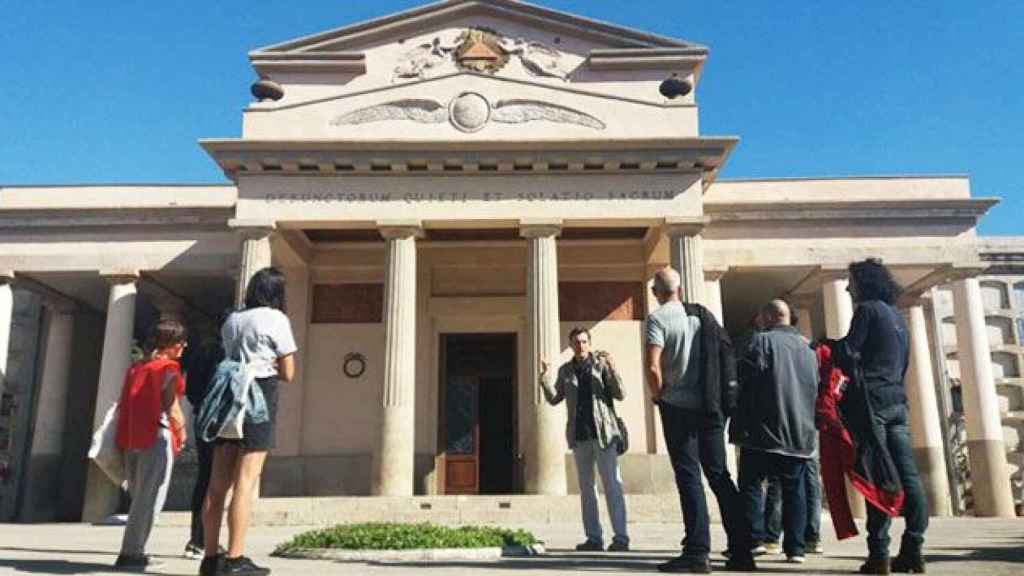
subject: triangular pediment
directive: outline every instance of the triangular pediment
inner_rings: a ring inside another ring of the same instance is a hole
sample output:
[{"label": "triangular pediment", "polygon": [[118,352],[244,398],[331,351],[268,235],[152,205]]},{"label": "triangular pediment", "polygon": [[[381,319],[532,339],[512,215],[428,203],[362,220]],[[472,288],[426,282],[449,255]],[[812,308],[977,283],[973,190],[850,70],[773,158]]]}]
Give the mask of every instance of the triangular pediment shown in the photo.
[{"label": "triangular pediment", "polygon": [[468,17],[489,17],[582,38],[608,49],[674,48],[707,50],[699,44],[649,33],[514,0],[444,0],[420,7],[340,28],[283,42],[257,49],[254,53],[331,53],[357,51],[382,42],[401,39],[437,25]]}]

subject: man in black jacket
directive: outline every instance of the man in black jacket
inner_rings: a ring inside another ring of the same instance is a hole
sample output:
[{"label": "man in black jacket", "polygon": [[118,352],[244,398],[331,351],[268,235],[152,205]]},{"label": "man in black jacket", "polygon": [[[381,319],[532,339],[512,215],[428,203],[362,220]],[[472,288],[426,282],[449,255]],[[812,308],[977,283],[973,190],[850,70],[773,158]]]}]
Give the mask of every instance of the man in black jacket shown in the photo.
[{"label": "man in black jacket", "polygon": [[762,317],[766,330],[753,336],[739,363],[740,397],[736,418],[737,439],[742,448],[739,477],[740,491],[746,506],[747,517],[752,526],[759,528],[763,521],[761,502],[762,484],[767,477],[777,477],[781,480],[783,495],[784,552],[791,563],[803,563],[805,556],[805,532],[807,520],[805,478],[809,463],[817,452],[814,418],[818,379],[816,356],[798,330],[790,325],[790,309],[783,300],[773,300],[762,309]]},{"label": "man in black jacket", "polygon": [[750,530],[740,507],[739,495],[726,466],[724,426],[735,399],[735,363],[729,338],[712,314],[699,304],[683,304],[679,297],[680,276],[673,268],[664,268],[655,275],[653,290],[661,306],[648,316],[645,329],[647,381],[653,399],[660,411],[665,439],[679,492],[686,533],[684,548],[680,556],[658,567],[661,572],[709,573],[710,530],[706,499],[700,476],[702,469],[718,502],[729,541],[730,557],[726,564],[727,570],[748,571],[756,569],[751,553]]}]

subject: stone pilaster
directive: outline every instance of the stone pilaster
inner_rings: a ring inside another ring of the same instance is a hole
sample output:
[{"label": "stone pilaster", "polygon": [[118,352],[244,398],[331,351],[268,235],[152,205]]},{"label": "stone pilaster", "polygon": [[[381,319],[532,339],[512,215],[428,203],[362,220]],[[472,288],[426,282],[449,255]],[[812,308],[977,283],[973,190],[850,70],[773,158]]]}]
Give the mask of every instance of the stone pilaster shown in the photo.
[{"label": "stone pilaster", "polygon": [[959,363],[968,442],[975,516],[1015,517],[1004,443],[1000,410],[992,367],[991,354],[980,287],[977,279],[970,278],[954,282],[953,290],[957,335],[957,358]]},{"label": "stone pilaster", "polygon": [[[718,268],[712,269],[704,268],[704,282],[703,303],[712,313],[720,324],[724,326],[724,315],[721,290],[721,279],[727,272],[729,268]],[[735,445],[726,441],[726,461],[727,467],[734,479],[738,478],[738,459]]]},{"label": "stone pilaster", "polygon": [[0,394],[4,392],[9,350],[10,337],[13,319],[13,282],[14,272],[0,270]]},{"label": "stone pilaster", "polygon": [[415,446],[414,439],[415,393],[416,281],[416,254],[415,237],[421,230],[416,224],[395,226],[382,226],[380,230],[387,244],[384,308],[384,318],[386,335],[384,373],[381,403],[379,438],[373,460],[372,493],[381,496],[409,496],[413,495]]},{"label": "stone pilaster", "polygon": [[[826,337],[833,339],[839,339],[847,336],[853,315],[853,304],[851,296],[847,290],[848,284],[844,271],[832,271],[823,276],[822,295],[826,328]],[[863,496],[853,488],[847,479],[847,489],[848,499],[854,518],[866,518],[866,505]]]},{"label": "stone pilaster", "polygon": [[928,499],[930,512],[932,516],[952,516],[952,510],[940,420],[924,308],[917,302],[907,307],[905,312],[910,333],[910,352],[909,365],[906,377],[906,388],[910,413],[911,440],[925,493]]},{"label": "stone pilaster", "polygon": [[724,326],[724,314],[721,287],[721,278],[728,272],[728,268],[716,268],[712,269],[704,268],[704,304],[715,316],[719,323]]},{"label": "stone pilaster", "polygon": [[73,349],[74,315],[78,307],[71,301],[44,300],[46,311],[46,327],[42,355],[44,360],[38,386],[37,409],[31,443],[27,478],[19,521],[36,522],[57,520],[60,503],[61,463],[65,445],[65,420],[72,377],[71,364]]},{"label": "stone pilaster", "polygon": [[704,275],[704,258],[701,232],[706,224],[702,218],[697,220],[667,220],[665,226],[669,241],[671,266],[679,272],[681,277],[681,294],[683,302],[704,303],[705,280]]},{"label": "stone pilaster", "polygon": [[247,288],[250,280],[257,271],[272,265],[271,236],[275,227],[274,222],[252,222],[240,220],[231,220],[228,224],[242,236],[241,255],[237,279],[236,298],[236,305],[241,308],[244,303]]},{"label": "stone pilaster", "polygon": [[528,240],[528,276],[527,281],[528,321],[528,372],[524,381],[529,383],[531,399],[525,450],[525,492],[529,494],[562,495],[567,493],[565,461],[564,412],[548,405],[540,388],[535,381],[540,372],[541,360],[550,363],[549,372],[557,371],[560,354],[560,324],[558,304],[558,271],[556,238],[560,231],[560,221],[522,223],[520,234]]},{"label": "stone pilaster", "polygon": [[[136,272],[113,272],[103,274],[109,285],[109,293],[100,372],[94,415],[93,430],[101,424],[108,410],[119,398],[125,373],[130,364],[130,354],[133,336],[138,276]],[[118,499],[118,490],[95,465],[89,465],[83,516],[83,521],[90,522],[101,520],[116,510]]]}]

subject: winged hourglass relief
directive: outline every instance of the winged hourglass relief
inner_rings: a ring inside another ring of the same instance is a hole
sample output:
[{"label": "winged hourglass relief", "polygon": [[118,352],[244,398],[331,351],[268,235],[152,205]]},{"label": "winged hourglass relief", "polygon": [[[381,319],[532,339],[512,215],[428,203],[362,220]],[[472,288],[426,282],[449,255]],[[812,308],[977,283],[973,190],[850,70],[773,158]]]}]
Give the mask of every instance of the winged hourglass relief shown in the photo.
[{"label": "winged hourglass relief", "polygon": [[448,122],[458,130],[469,133],[483,129],[489,122],[516,124],[538,121],[577,125],[597,130],[604,130],[606,126],[603,121],[585,112],[568,107],[538,100],[524,99],[502,99],[492,105],[484,96],[474,92],[464,92],[451,100],[447,105],[433,99],[401,99],[358,109],[331,119],[330,125],[357,125],[385,121],[407,120],[425,124],[437,124]]},{"label": "winged hourglass relief", "polygon": [[405,79],[425,79],[440,74],[447,66],[454,70],[467,70],[482,73],[494,73],[500,70],[513,58],[518,59],[528,73],[534,76],[558,78],[567,81],[572,71],[560,51],[543,43],[524,39],[506,37],[488,28],[470,28],[453,37],[437,36],[428,42],[424,42],[405,52],[394,69],[392,81],[396,82]]}]

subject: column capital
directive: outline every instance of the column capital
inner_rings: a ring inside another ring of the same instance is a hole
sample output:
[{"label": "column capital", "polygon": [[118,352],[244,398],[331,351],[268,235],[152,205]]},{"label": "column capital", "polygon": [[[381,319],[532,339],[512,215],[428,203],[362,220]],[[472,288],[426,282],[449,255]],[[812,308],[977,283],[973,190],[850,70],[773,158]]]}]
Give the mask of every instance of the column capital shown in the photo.
[{"label": "column capital", "polygon": [[823,284],[829,282],[849,280],[849,272],[848,267],[841,265],[827,265],[819,268],[816,272],[816,278]]},{"label": "column capital", "polygon": [[897,303],[899,308],[906,311],[912,308],[919,307],[924,308],[929,301],[929,299],[921,295],[908,295],[906,296],[901,296]]},{"label": "column capital", "polygon": [[817,302],[817,293],[792,293],[786,295],[784,299],[797,309],[808,310]]},{"label": "column capital", "polygon": [[0,286],[4,285],[13,284],[15,278],[15,274],[13,270],[8,270],[0,269]]},{"label": "column capital", "polygon": [[385,240],[398,239],[404,239],[412,237],[422,237],[423,233],[422,221],[413,219],[407,219],[403,220],[378,220],[376,223],[379,233]]},{"label": "column capital", "polygon": [[711,282],[720,281],[729,270],[729,266],[723,266],[719,267],[704,267],[704,280]]},{"label": "column capital", "polygon": [[563,220],[555,218],[534,218],[530,219],[521,219],[519,223],[520,229],[520,236],[524,238],[539,238],[556,236],[560,234],[563,224]]},{"label": "column capital", "polygon": [[100,270],[99,275],[111,286],[124,284],[137,283],[140,278],[139,271],[135,270],[117,269],[112,269],[108,270]]},{"label": "column capital", "polygon": [[667,236],[692,236],[700,234],[709,222],[709,217],[699,216],[701,217],[674,217],[666,218],[662,228]]},{"label": "column capital", "polygon": [[246,239],[258,240],[269,236],[276,228],[276,221],[268,219],[229,219],[227,223],[228,227],[242,235]]}]

